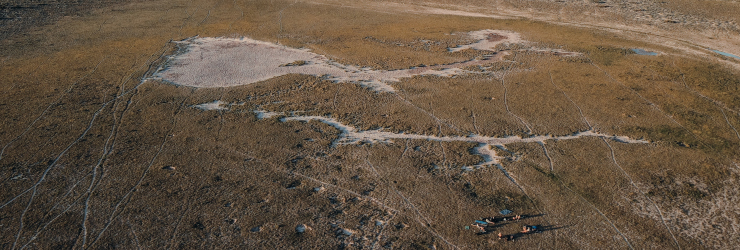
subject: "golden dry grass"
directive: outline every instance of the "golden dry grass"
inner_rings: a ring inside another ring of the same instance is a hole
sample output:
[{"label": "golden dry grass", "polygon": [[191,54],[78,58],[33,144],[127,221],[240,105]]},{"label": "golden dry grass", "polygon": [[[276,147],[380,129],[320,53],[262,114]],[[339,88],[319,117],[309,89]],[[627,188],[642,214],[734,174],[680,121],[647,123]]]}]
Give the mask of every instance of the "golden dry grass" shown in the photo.
[{"label": "golden dry grass", "polygon": [[[610,33],[530,21],[372,12],[362,9],[288,1],[147,1],[100,9],[89,15],[64,18],[53,25],[7,39],[0,50],[0,120],[0,146],[7,146],[0,159],[0,216],[2,248],[134,248],[138,246],[149,248],[428,248],[626,248],[628,241],[634,248],[675,248],[672,232],[682,248],[730,248],[738,241],[729,234],[737,220],[737,168],[739,138],[732,128],[740,125],[737,72],[708,59],[685,55],[671,49],[616,37]],[[483,52],[448,53],[445,48],[468,42],[462,32],[484,29],[514,30],[536,45],[580,52],[585,56],[572,58],[512,51],[491,75],[472,74],[453,78],[418,76],[393,84],[398,93],[377,93],[354,84],[328,82],[312,76],[288,75],[245,86],[200,89],[144,80],[176,47],[170,42],[194,36],[241,36],[311,49],[343,63],[389,70],[472,59]],[[594,127],[597,131],[653,141],[648,145],[626,144],[594,138],[507,145],[502,166],[516,183],[495,165],[469,172],[461,169],[483,160],[471,152],[475,143],[396,140],[391,144],[331,146],[340,132],[321,122],[280,122],[279,117],[258,120],[254,109],[327,116],[358,128],[431,135],[528,135],[527,125],[533,134],[564,135]],[[514,233],[525,223],[557,228],[540,234],[528,235],[515,242],[498,242],[493,234],[478,236],[462,227],[505,208],[537,217],[499,227],[496,232]],[[227,111],[204,111],[191,106],[216,100],[234,104]],[[638,56],[628,51],[637,46],[671,54],[654,57]],[[294,233],[298,223],[313,228],[303,235]],[[341,228],[355,230],[351,237],[336,232]],[[419,45],[422,39],[438,42],[430,46]]]}]

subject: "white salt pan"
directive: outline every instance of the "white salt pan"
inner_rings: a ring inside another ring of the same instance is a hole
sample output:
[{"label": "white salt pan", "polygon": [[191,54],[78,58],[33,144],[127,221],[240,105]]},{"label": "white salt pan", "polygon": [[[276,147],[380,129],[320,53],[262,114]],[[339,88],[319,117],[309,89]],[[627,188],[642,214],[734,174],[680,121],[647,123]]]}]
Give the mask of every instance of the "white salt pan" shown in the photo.
[{"label": "white salt pan", "polygon": [[[397,82],[401,79],[421,75],[433,75],[447,77],[475,72],[463,70],[467,66],[481,65],[501,60],[508,52],[500,51],[494,55],[479,59],[445,65],[426,66],[395,70],[376,70],[337,63],[324,56],[305,49],[298,49],[247,38],[194,38],[180,42],[186,46],[185,52],[170,58],[167,65],[154,74],[153,78],[168,81],[175,84],[196,87],[226,87],[250,84],[289,74],[300,74],[317,76],[336,82],[350,82],[366,86],[377,91],[394,92],[393,88],[389,83]],[[525,43],[517,32],[498,30],[469,31],[468,35],[480,41],[470,44],[448,49],[453,52],[469,49],[494,51],[496,46],[500,44]],[[563,55],[574,55],[573,52],[549,49],[528,49],[538,52],[547,52]]]},{"label": "white salt pan", "polygon": [[240,39],[224,38],[196,38],[186,41],[188,51],[172,58],[168,66],[154,75],[154,79],[161,79],[181,85],[197,87],[223,87],[244,85],[261,81],[288,74],[301,74],[319,76],[338,82],[354,82],[381,91],[392,92],[395,90],[387,83],[398,82],[402,78],[423,75],[451,76],[466,73],[462,68],[466,66],[486,64],[501,58],[505,53],[483,59],[452,64],[386,71],[339,64],[322,55],[316,54],[311,52],[247,38]]}]

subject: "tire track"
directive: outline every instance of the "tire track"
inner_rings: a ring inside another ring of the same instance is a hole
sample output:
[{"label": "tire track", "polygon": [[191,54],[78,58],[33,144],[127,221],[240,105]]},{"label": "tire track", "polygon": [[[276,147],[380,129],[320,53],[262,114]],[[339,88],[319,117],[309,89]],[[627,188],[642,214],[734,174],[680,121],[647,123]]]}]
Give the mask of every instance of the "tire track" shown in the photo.
[{"label": "tire track", "polygon": [[[176,126],[177,121],[176,117],[182,110],[184,104],[188,99],[186,96],[182,101],[173,115],[171,123],[171,127],[165,135],[163,140],[159,147],[159,148],[146,167],[141,176],[134,186],[125,194],[113,208],[113,209],[107,223],[105,225],[100,231],[95,239],[90,244],[89,248],[93,247],[95,243],[99,240],[112,223],[116,215],[117,210],[123,205],[123,210],[132,199],[132,195],[141,184],[151,169],[154,163],[163,150],[169,138],[170,137],[166,135],[170,135]],[[86,249],[83,245],[83,249]]]},{"label": "tire track", "polygon": [[547,149],[544,143],[542,142],[538,142],[538,143],[542,148],[545,155],[548,160],[550,168],[550,171],[551,173],[554,172],[554,167],[552,159],[549,154]]},{"label": "tire track", "polygon": [[[99,162],[100,163],[110,151],[115,141],[114,135],[117,135],[117,129],[115,125],[115,115],[118,106],[117,101],[120,98],[130,93],[134,90],[138,92],[138,87],[142,85],[146,81],[143,80],[132,89],[125,91],[125,87],[120,90],[124,93],[119,94],[109,101],[103,103],[99,109],[95,112],[93,114],[87,127],[79,137],[78,137],[71,143],[60,153],[54,159],[50,165],[46,168],[41,176],[33,186],[23,191],[19,194],[1,205],[0,206],[0,210],[20,197],[33,190],[28,206],[30,206],[37,193],[39,185],[45,180],[49,173],[65,154],[74,146],[82,140],[92,128],[104,109],[106,109],[113,102],[115,107],[112,112],[114,116],[114,127],[106,143],[110,142],[112,136],[114,140],[110,147],[106,146],[104,149],[104,153]],[[86,200],[85,211],[85,217],[83,220],[83,227],[82,231],[86,232],[85,222],[87,218],[89,201],[93,192],[98,185],[94,183],[97,175],[99,164],[93,169],[93,179],[90,184],[92,188],[88,188],[88,199]],[[35,239],[41,231],[42,231],[52,222],[71,208],[72,205],[43,226],[37,229],[37,233],[33,236],[31,240]],[[29,131],[31,126],[37,121],[40,120],[53,104],[48,106],[40,116],[36,118],[32,124],[28,126],[26,130],[16,138],[20,138],[24,134]],[[148,65],[149,67],[147,73],[152,73],[153,61],[149,61],[157,54],[153,54],[142,67]],[[19,232],[16,238],[19,236],[23,228],[23,220],[25,215],[25,211],[21,216],[21,224]],[[159,55],[160,60],[167,50],[168,45],[165,45]],[[133,76],[133,72],[127,79],[123,80],[122,85],[123,87]],[[84,76],[85,78],[95,72],[100,64],[100,62],[93,71]],[[85,246],[86,237],[83,237],[83,249]],[[66,93],[58,98],[55,103],[59,101]],[[13,247],[14,249],[17,242],[17,238]],[[125,113],[126,109],[123,110],[122,117]],[[3,148],[4,151],[10,143]],[[72,86],[77,85],[76,81]],[[127,107],[131,102],[130,98]],[[101,182],[98,179],[98,184]],[[146,78],[146,73],[145,74],[144,79]],[[82,80],[82,77],[78,82]],[[70,191],[72,191],[73,187]]]},{"label": "tire track", "polygon": [[13,143],[19,139],[31,130],[32,126],[42,118],[54,105],[58,104],[61,99],[65,96],[72,91],[72,90],[77,84],[91,75],[96,72],[98,68],[108,56],[104,56],[98,63],[91,71],[81,77],[67,88],[67,90],[61,93],[60,93],[59,97],[45,108],[40,115],[31,122],[22,133],[17,136],[5,145],[0,151],[0,159],[2,161],[5,150]]},{"label": "tire track", "polygon": [[732,129],[735,133],[739,140],[740,140],[740,134],[736,129],[730,122],[723,109],[721,108],[719,108],[722,113],[724,118],[727,123]]},{"label": "tire track", "polygon": [[[511,112],[511,111],[508,106],[507,95],[507,91],[506,87],[504,87],[505,91],[504,92],[504,96],[505,108],[508,113],[514,117],[527,128],[528,132],[528,134],[532,134],[532,132],[533,132],[531,128],[522,118]],[[502,80],[502,85],[504,85],[503,81]]]},{"label": "tire track", "polygon": [[[94,112],[87,126],[83,132],[61,152],[56,156],[43,172],[40,178],[32,186],[0,205],[0,210],[9,204],[10,204],[23,195],[35,189],[44,181],[48,174],[53,168],[70,149],[84,138],[87,134],[92,128],[94,124],[98,117],[105,108],[112,103],[114,103],[117,99],[122,97],[135,90],[146,81],[142,81],[132,89],[126,91],[110,100],[102,104],[100,108]],[[162,50],[160,54],[160,58],[163,56],[167,49],[167,45],[165,45]],[[150,67],[151,70],[151,64]],[[35,197],[35,191],[34,194]]]},{"label": "tire track", "polygon": [[[143,84],[143,81],[131,90],[126,91],[109,101],[104,103],[93,115],[87,127],[77,139],[76,139],[63,150],[52,162],[45,170],[42,175],[39,179],[31,188],[27,189],[20,194],[16,196],[2,205],[0,205],[0,209],[1,209],[11,203],[19,197],[28,192],[34,190],[32,197],[35,196],[36,188],[43,182],[45,178],[51,170],[62,157],[76,144],[83,138],[85,137],[92,127],[95,121],[102,111],[110,104],[114,102],[119,98],[129,93]],[[163,49],[162,56],[166,50],[167,49]],[[21,220],[24,218],[22,213]]]},{"label": "tire track", "polygon": [[[493,165],[497,167],[518,189],[522,192],[536,210],[541,214],[545,214],[542,209],[539,208],[536,204],[534,200],[526,191],[523,186],[518,183],[515,178],[512,177],[509,173],[503,166],[501,163],[494,163]],[[548,224],[549,222],[548,220],[543,218]]]},{"label": "tire track", "polygon": [[[103,147],[103,151],[96,164],[92,169],[93,174],[93,178],[86,193],[88,196],[85,202],[84,208],[81,234],[82,236],[82,243],[81,248],[84,249],[87,242],[87,228],[86,224],[88,215],[90,213],[89,204],[93,194],[104,178],[102,166],[107,162],[108,158],[113,151],[118,135],[119,130],[122,125],[125,116],[131,105],[133,98],[140,92],[136,89],[127,101],[119,117],[117,119],[116,115],[120,102],[114,100],[114,105],[111,114],[113,117],[113,124],[110,132]],[[130,73],[128,77],[124,78],[121,82],[119,96],[126,90],[126,85],[133,77],[135,73],[143,69],[147,64],[149,66],[146,72],[151,72],[152,68],[153,62],[157,61],[162,58],[162,53],[156,60],[149,62],[157,54],[152,54],[141,66]],[[100,167],[101,175],[99,180],[95,184],[97,171]],[[76,241],[72,248],[76,245]]]},{"label": "tire track", "polygon": [[696,95],[709,101],[716,105],[721,112],[726,122],[729,126],[740,140],[740,134],[737,130],[731,123],[726,115],[725,110],[728,110],[740,116],[740,112],[737,111],[730,108],[723,103],[708,97],[708,96],[702,94],[696,90],[690,88],[686,82],[685,77],[685,73],[679,67],[675,65],[675,61],[673,61],[673,67],[679,70],[681,76],[681,80],[685,88]]},{"label": "tire track", "polygon": [[[57,219],[68,212],[84,195],[84,194],[77,198],[72,201],[72,203],[59,213],[48,221],[42,225],[40,225],[31,237],[27,243],[23,245],[20,249],[24,249],[31,243],[52,223]],[[62,196],[62,200],[68,196],[74,190],[77,185],[87,178],[88,175],[86,175],[70,187],[65,195]],[[61,204],[61,200],[55,204],[44,217],[50,215],[53,210],[60,204]]]},{"label": "tire track", "polygon": [[[113,135],[113,142],[107,151],[104,146],[104,153],[100,160],[105,159],[105,155],[109,155],[114,145],[118,130],[115,124],[115,114],[117,107],[117,100],[120,98],[125,96],[134,91],[134,95],[138,92],[138,88],[145,83],[145,80],[140,81],[136,86],[129,90],[125,90],[125,84],[132,79],[135,72],[142,69],[146,66],[148,67],[142,79],[146,79],[148,75],[152,74],[154,65],[155,62],[163,58],[168,49],[169,43],[163,46],[157,53],[151,55],[147,60],[138,70],[133,72],[126,78],[122,80],[121,88],[121,92],[111,100],[104,103],[93,115],[84,132],[63,151],[55,159],[46,169],[39,180],[33,186],[0,206],[1,209],[11,203],[19,197],[33,189],[35,194],[35,189],[42,183],[49,172],[71,147],[79,142],[90,130],[98,117],[105,108],[112,103],[116,106],[112,111],[114,118],[114,125],[112,131],[107,140],[106,145],[110,140]],[[83,237],[83,249],[86,242],[86,231],[85,222],[87,218],[89,200],[95,188],[87,190],[89,191],[84,194],[88,194],[88,199],[85,208],[82,231]],[[122,118],[131,103],[132,96],[128,101],[126,107],[122,113],[119,123],[122,122]],[[99,161],[95,168],[97,168],[103,161]],[[95,177],[91,182],[91,187],[95,181]],[[157,54],[158,56],[156,59],[152,60]],[[95,169],[94,173],[98,173]],[[98,179],[98,184],[101,182]],[[97,187],[98,185],[93,186]]]},{"label": "tire track", "polygon": [[677,247],[681,249],[680,245],[677,240],[675,236],[670,228],[667,224],[662,212],[656,203],[650,198],[636,185],[631,177],[627,173],[618,163],[616,159],[613,147],[603,138],[601,138],[607,146],[609,148],[613,162],[617,167],[627,178],[633,187],[639,191],[644,197],[652,203],[660,215],[661,221],[668,231]]},{"label": "tire track", "polygon": [[670,115],[665,112],[656,104],[643,96],[633,89],[627,86],[614,78],[606,71],[602,69],[598,66],[589,58],[591,62],[590,64],[600,70],[606,76],[612,81],[618,84],[640,98],[644,101],[647,102],[649,106],[656,110],[671,121],[676,124],[683,129],[691,134],[696,140],[701,141],[694,132],[688,129],[676,120]]},{"label": "tire track", "polygon": [[[634,250],[634,249],[627,237],[623,234],[609,218],[600,210],[592,203],[587,200],[582,196],[578,193],[573,190],[569,187],[559,178],[557,179],[561,186],[565,188],[569,191],[575,195],[583,202],[587,204],[606,220],[612,227],[623,239],[627,244],[630,249]],[[548,157],[549,164],[552,166],[554,165],[554,160],[551,159],[553,158]]]},{"label": "tire track", "polygon": [[108,102],[103,104],[101,108],[96,111],[93,115],[85,130],[71,143],[61,152],[55,157],[51,164],[49,164],[40,177],[36,183],[29,188],[12,198],[8,201],[0,205],[0,210],[6,206],[11,203],[24,194],[32,190],[35,190],[45,179],[48,174],[52,169],[71,148],[85,137],[92,127],[95,121],[98,117],[101,112],[110,102]]},{"label": "tire track", "polygon": [[[90,213],[89,206],[93,194],[102,181],[103,177],[103,169],[100,170],[101,174],[100,179],[96,182],[97,172],[107,160],[114,147],[117,138],[118,130],[124,118],[128,105],[124,109],[119,118],[116,118],[116,114],[120,102],[114,101],[113,109],[111,113],[113,117],[113,125],[109,134],[103,146],[103,151],[96,164],[92,169],[93,176],[87,191],[86,190],[87,197],[84,204],[83,215],[83,220],[81,225],[82,229],[78,238],[82,237],[82,243],[81,248],[84,249],[87,242],[87,219]],[[126,80],[122,81],[121,88],[118,95],[125,91],[125,85],[134,73],[132,72]],[[129,99],[128,104],[130,104],[130,100],[139,92],[137,90]],[[76,247],[77,241],[76,240],[72,248]],[[139,68],[140,70],[143,66]]]},{"label": "tire track", "polygon": [[527,133],[532,135],[533,131],[527,122],[523,119],[511,111],[508,104],[508,88],[506,87],[505,80],[506,76],[512,68],[513,66],[516,62],[512,62],[509,66],[504,72],[501,77],[501,84],[504,90],[504,100],[505,108],[508,113],[514,117],[527,128],[528,132]]},{"label": "tire track", "polygon": [[403,101],[432,118],[433,119],[437,122],[439,129],[439,135],[443,134],[442,133],[440,124],[444,124],[445,125],[449,128],[454,130],[458,132],[462,132],[456,126],[438,118],[432,113],[414,104],[406,99],[402,97],[398,94],[394,92],[397,98]]},{"label": "tire track", "polygon": [[394,212],[390,218],[386,221],[383,224],[378,234],[373,242],[370,247],[370,249],[376,249],[375,246],[380,240],[383,234],[385,229],[395,217],[400,212]]},{"label": "tire track", "polygon": [[582,118],[584,123],[588,126],[589,130],[593,130],[593,127],[589,122],[583,113],[583,111],[580,107],[580,106],[575,103],[565,92],[565,91],[555,84],[552,75],[550,71],[548,71],[548,72],[550,79],[551,84],[563,94],[578,110],[580,115]]},{"label": "tire track", "polygon": [[[734,125],[732,125],[727,116],[725,110],[731,111],[737,115],[740,115],[740,112],[739,112],[728,107],[724,104],[707,96],[702,94],[696,90],[689,87],[685,80],[685,74],[680,68],[675,65],[675,60],[671,63],[675,69],[679,71],[681,77],[682,85],[691,93],[704,99],[705,99],[715,105],[721,112],[727,124],[733,131],[738,139],[740,139],[740,134],[736,129]],[[653,74],[661,78],[667,79],[674,83],[679,84],[669,77],[660,74],[651,68],[650,70]],[[633,60],[633,64],[641,64],[638,62]],[[701,140],[700,143],[704,144]],[[693,136],[696,138],[698,136]]]},{"label": "tire track", "polygon": [[24,224],[23,220],[25,215],[29,209],[35,197],[37,190],[36,186],[35,188],[34,186],[31,196],[27,205],[21,214],[20,219],[20,223],[19,228],[12,246],[11,250],[15,249],[18,242],[21,234],[23,230]]},{"label": "tire track", "polygon": [[[166,248],[168,249],[172,249],[172,246],[170,246],[170,242],[172,242],[173,247],[175,243],[173,242],[174,238],[176,237],[177,231],[182,221],[185,216],[189,211],[191,207],[191,203],[188,201],[186,201],[187,206],[185,210],[180,217],[175,225],[174,229],[173,230],[172,235],[169,240],[165,243]],[[132,227],[132,231],[133,233],[133,229]]]},{"label": "tire track", "polygon": [[[105,157],[110,154],[111,151],[115,142],[115,137],[113,137],[113,143],[109,148],[107,145],[111,140],[111,136],[115,135],[112,130],[112,132],[108,138],[104,147],[104,151],[99,160],[97,165],[93,169],[93,180],[91,180],[90,186],[93,187],[92,190],[89,187],[87,192],[83,193],[80,197],[89,194],[87,199],[85,203],[85,210],[83,222],[84,226],[88,213],[87,208],[89,203],[90,197],[96,188],[102,180],[102,169],[101,172],[101,176],[96,185],[97,168],[104,162],[102,162]],[[113,129],[117,136],[117,131],[115,119],[115,114],[118,104],[117,99],[125,95],[131,91],[125,91],[125,83],[129,81],[135,73],[137,71],[133,71],[127,78],[122,81],[121,90],[116,96],[116,97],[105,104],[104,106],[112,102],[114,103],[114,107],[112,112],[114,117],[114,124]],[[57,216],[53,218],[50,222],[42,226],[39,226],[39,228],[35,234],[24,247],[31,243],[49,224],[55,220],[61,215],[69,210],[70,206]],[[76,186],[76,184],[64,195],[63,195],[61,199],[65,199]],[[55,204],[55,206],[51,208],[47,214],[52,212],[51,211],[59,204]],[[148,62],[156,54],[152,54],[147,61]],[[86,233],[86,228],[87,227],[83,226],[82,231]],[[144,67],[142,66],[138,69],[140,70]],[[138,92],[138,89],[134,94]],[[130,104],[130,98],[128,103]]]},{"label": "tire track", "polygon": [[[379,178],[392,190],[409,205],[412,210],[416,212],[417,216],[418,216],[417,221],[418,222],[431,233],[455,249],[459,249],[460,248],[453,244],[448,241],[432,228],[431,229],[431,224],[430,220],[423,216],[418,208],[392,185],[383,179],[381,177],[374,166],[367,160],[365,161],[371,168],[377,177]],[[424,221],[423,223],[419,218],[423,219]]]},{"label": "tire track", "polygon": [[133,236],[133,240],[136,245],[137,249],[142,249],[139,243],[138,237],[132,225],[131,224],[129,219],[127,219],[127,223],[126,224],[128,225],[131,232],[134,237]]}]

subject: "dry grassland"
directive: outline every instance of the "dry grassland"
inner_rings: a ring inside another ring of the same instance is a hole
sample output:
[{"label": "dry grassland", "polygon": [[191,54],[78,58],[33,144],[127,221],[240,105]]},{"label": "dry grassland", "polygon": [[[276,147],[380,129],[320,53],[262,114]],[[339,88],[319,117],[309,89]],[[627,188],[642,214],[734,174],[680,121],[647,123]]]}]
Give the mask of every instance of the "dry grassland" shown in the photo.
[{"label": "dry grassland", "polygon": [[[284,248],[396,248],[401,249],[574,248],[732,248],[739,243],[739,179],[740,72],[715,58],[686,54],[676,49],[633,40],[608,32],[528,20],[387,12],[299,1],[137,1],[98,9],[89,14],[65,17],[50,25],[33,28],[0,41],[0,229],[0,249],[41,248],[245,248],[249,249]],[[398,92],[376,92],[353,83],[335,83],[315,76],[287,75],[248,85],[223,88],[192,88],[146,79],[177,50],[173,42],[192,37],[246,37],[310,50],[345,64],[388,70],[465,61],[490,52],[468,50],[451,54],[446,48],[473,42],[464,33],[486,29],[518,31],[531,44],[500,46],[511,54],[491,65],[488,72],[453,77],[417,76],[391,84]],[[515,143],[496,149],[502,164],[469,171],[463,170],[484,160],[472,151],[476,143],[413,140],[334,146],[341,132],[322,122],[281,121],[290,114],[332,117],[358,129],[441,136],[499,136],[566,135],[591,129],[603,133],[648,140],[649,144],[631,144],[595,137],[537,143]],[[479,218],[497,215],[502,208],[533,217],[518,222],[504,223],[491,234],[479,235],[463,228]],[[495,234],[519,232],[524,224],[543,226],[547,231],[523,236],[513,242],[498,241]],[[559,48],[584,54],[568,57],[519,50],[527,46]],[[225,110],[201,110],[192,106],[217,100],[229,104]],[[280,116],[258,120],[254,110],[285,112]],[[628,49],[641,48],[661,52],[659,56],[640,56]],[[311,228],[302,234],[295,231],[301,223]]]}]

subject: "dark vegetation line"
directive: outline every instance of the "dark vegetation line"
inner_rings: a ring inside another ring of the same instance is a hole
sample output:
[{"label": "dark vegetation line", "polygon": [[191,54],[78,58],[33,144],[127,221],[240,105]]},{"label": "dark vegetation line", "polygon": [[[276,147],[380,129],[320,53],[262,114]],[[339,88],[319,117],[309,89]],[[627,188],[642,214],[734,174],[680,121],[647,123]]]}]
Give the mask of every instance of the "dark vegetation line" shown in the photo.
[{"label": "dark vegetation line", "polygon": [[90,14],[97,9],[124,5],[134,0],[13,0],[0,2],[0,41],[22,35],[35,27],[45,26],[53,23],[66,16],[85,16]]}]

